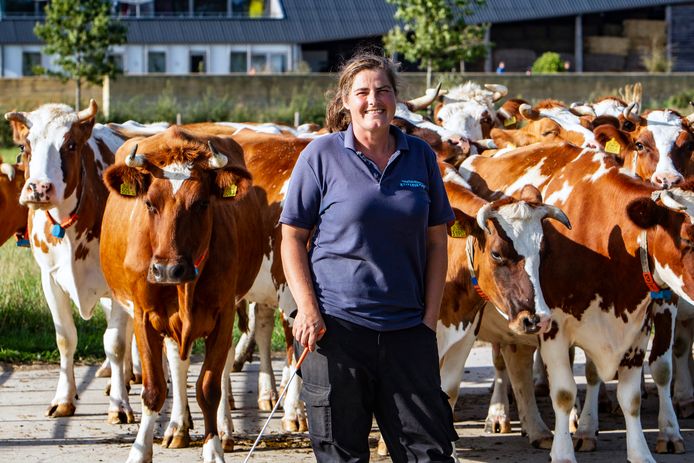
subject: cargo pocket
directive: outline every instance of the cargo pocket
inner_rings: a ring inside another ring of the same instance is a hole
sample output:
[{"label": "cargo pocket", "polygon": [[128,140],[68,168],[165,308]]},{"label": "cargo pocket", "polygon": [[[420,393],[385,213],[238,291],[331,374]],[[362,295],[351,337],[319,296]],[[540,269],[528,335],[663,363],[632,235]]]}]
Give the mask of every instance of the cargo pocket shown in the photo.
[{"label": "cargo pocket", "polygon": [[331,410],[329,401],[330,393],[330,387],[317,385],[304,382],[301,394],[301,398],[305,403],[307,411],[309,432],[312,437],[325,441],[332,442]]}]

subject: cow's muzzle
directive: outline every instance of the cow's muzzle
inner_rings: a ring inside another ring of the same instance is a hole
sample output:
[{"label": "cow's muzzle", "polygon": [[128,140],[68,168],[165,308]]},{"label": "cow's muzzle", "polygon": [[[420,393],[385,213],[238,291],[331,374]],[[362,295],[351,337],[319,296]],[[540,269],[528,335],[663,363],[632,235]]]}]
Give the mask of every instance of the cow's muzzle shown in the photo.
[{"label": "cow's muzzle", "polygon": [[20,196],[20,204],[25,205],[33,209],[43,209],[51,206],[52,197],[55,190],[51,182],[32,179],[27,180]]},{"label": "cow's muzzle", "polygon": [[195,278],[195,270],[193,264],[183,261],[176,261],[172,262],[154,258],[150,266],[147,278],[150,283],[161,284],[179,284],[191,281]]},{"label": "cow's muzzle", "polygon": [[535,313],[531,313],[527,311],[523,311],[510,322],[510,328],[515,332],[519,334],[536,334],[544,331],[548,325],[548,320]]}]

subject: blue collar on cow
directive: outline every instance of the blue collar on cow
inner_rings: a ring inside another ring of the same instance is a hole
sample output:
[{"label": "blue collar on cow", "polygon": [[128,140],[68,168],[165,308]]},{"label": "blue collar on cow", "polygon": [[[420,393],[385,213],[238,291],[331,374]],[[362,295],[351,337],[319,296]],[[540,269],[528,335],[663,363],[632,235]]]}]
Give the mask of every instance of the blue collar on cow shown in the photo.
[{"label": "blue collar on cow", "polygon": [[16,231],[14,235],[16,242],[16,247],[30,247],[30,243],[28,235],[28,230],[25,226]]},{"label": "blue collar on cow", "polygon": [[647,230],[642,230],[639,241],[640,245],[639,251],[640,259],[644,281],[650,292],[650,295],[653,300],[663,300],[663,302],[670,302],[672,298],[672,291],[669,289],[662,289],[655,281],[655,279],[649,268],[648,255]]},{"label": "blue collar on cow", "polygon": [[208,254],[208,249],[205,250],[205,251],[198,259],[194,264],[194,269],[196,277],[197,276],[199,275],[199,268],[204,260],[205,260]]},{"label": "blue collar on cow", "polygon": [[479,285],[474,268],[474,242],[475,238],[473,236],[469,236],[466,240],[466,251],[468,262],[468,266],[473,286],[478,295],[483,299],[488,301],[489,298],[484,292]]}]

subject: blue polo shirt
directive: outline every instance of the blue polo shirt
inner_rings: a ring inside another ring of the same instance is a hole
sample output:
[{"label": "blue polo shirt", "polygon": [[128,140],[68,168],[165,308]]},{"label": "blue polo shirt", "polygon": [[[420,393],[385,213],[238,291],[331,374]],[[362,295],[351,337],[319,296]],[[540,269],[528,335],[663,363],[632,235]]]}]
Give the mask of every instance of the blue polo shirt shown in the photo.
[{"label": "blue polo shirt", "polygon": [[421,323],[424,309],[427,229],[454,219],[443,185],[435,154],[424,140],[404,134],[392,125],[390,131],[396,138],[396,150],[383,171],[356,149],[352,125],[347,130],[330,134],[314,140],[302,152],[292,173],[280,222],[305,229],[315,229],[309,248],[309,264],[318,303],[322,312],[380,332],[412,327]]}]

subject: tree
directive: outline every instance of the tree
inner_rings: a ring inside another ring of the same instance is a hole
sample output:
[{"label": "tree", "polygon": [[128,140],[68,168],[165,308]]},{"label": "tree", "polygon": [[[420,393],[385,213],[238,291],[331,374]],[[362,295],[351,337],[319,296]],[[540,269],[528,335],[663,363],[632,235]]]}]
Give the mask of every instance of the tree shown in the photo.
[{"label": "tree", "polygon": [[44,53],[57,56],[55,63],[60,67],[60,71],[42,70],[47,74],[65,80],[74,80],[76,84],[75,109],[79,110],[81,98],[81,86],[83,81],[101,85],[105,76],[115,77],[119,72],[109,51],[110,46],[126,43],[126,29],[124,25],[110,16],[111,3],[106,0],[51,0],[45,8],[46,18],[43,24],[37,23],[34,29],[34,34],[45,42]]},{"label": "tree", "polygon": [[469,61],[485,56],[487,52],[487,46],[484,42],[484,35],[489,25],[465,25],[464,16],[472,13],[472,6],[484,4],[484,0],[387,0],[388,3],[394,4],[397,8],[395,18],[403,23],[403,26],[397,25],[384,37],[384,46],[389,53],[402,53],[407,60],[420,63],[420,67],[427,67],[427,86],[431,85],[431,70],[448,70],[456,67],[462,61]]}]

